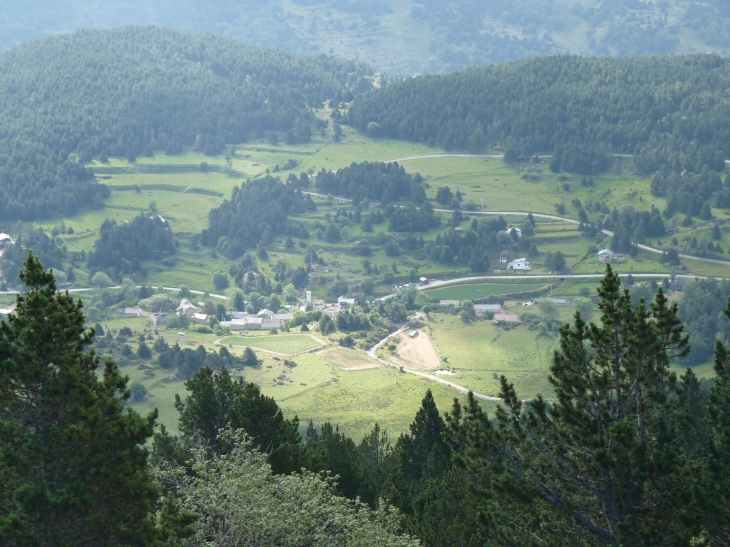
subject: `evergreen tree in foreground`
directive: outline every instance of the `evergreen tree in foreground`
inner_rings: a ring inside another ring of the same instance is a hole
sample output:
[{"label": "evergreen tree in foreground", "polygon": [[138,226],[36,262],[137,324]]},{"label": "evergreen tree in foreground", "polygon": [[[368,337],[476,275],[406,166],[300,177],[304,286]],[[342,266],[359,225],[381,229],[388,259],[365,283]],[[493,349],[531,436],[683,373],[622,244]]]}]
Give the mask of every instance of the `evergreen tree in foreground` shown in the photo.
[{"label": "evergreen tree in foreground", "polygon": [[577,312],[573,325],[561,328],[560,350],[555,352],[550,377],[556,400],[550,404],[540,396],[526,404],[519,400],[513,386],[502,376],[502,399],[508,408],[498,407],[495,423],[482,412],[471,393],[464,409],[456,402],[448,421],[452,444],[459,452],[459,459],[485,490],[483,501],[490,506],[490,527],[510,544],[520,537],[520,544],[630,546],[687,545],[700,523],[713,516],[696,510],[703,496],[697,493],[703,463],[694,455],[702,414],[698,382],[689,369],[680,379],[670,369],[670,361],[690,351],[675,305],[670,305],[660,289],[649,309],[643,301],[634,308],[627,290],[621,290],[619,277],[609,268],[599,290],[600,324],[586,324]]},{"label": "evergreen tree in foreground", "polygon": [[0,322],[0,544],[8,546],[152,545],[156,532],[149,514],[159,492],[149,473],[145,443],[152,434],[157,411],[144,418],[132,411],[124,412],[123,401],[128,399],[127,378],[120,375],[117,365],[111,360],[106,360],[102,377],[96,375],[101,361],[91,347],[94,331],[85,329],[81,301],[74,301],[70,295],[57,293],[53,275],[44,271],[39,259],[30,255],[20,276],[29,292],[17,298],[17,310],[4,322]]}]

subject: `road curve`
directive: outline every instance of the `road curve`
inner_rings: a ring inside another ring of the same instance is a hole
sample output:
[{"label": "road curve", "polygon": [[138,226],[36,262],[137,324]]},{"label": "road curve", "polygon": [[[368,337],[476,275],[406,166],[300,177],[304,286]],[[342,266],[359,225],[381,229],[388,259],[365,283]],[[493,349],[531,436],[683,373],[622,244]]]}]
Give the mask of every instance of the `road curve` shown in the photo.
[{"label": "road curve", "polygon": [[399,366],[377,357],[377,350],[388,340],[402,333],[408,329],[408,322],[397,330],[375,344],[371,349],[367,351],[367,355],[372,359],[384,365],[402,370],[404,372],[428,379],[450,387],[462,394],[467,394],[471,391],[477,399],[500,402],[500,398],[479,393],[463,386],[449,381],[437,376]]}]

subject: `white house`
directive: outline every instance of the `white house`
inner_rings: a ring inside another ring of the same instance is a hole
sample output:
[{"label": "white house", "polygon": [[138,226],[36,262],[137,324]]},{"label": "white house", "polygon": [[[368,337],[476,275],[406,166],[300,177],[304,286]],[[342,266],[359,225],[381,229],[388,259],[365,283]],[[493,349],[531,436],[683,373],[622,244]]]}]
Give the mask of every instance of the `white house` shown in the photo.
[{"label": "white house", "polygon": [[612,251],[609,249],[604,249],[598,252],[598,257],[601,262],[605,263],[609,263],[614,259],[616,258],[616,254]]},{"label": "white house", "polygon": [[191,319],[193,314],[198,313],[202,310],[196,306],[186,299],[182,299],[176,311],[178,315],[184,315]]},{"label": "white house", "polygon": [[508,269],[518,271],[528,271],[532,269],[529,263],[526,258],[520,258],[508,263]]}]

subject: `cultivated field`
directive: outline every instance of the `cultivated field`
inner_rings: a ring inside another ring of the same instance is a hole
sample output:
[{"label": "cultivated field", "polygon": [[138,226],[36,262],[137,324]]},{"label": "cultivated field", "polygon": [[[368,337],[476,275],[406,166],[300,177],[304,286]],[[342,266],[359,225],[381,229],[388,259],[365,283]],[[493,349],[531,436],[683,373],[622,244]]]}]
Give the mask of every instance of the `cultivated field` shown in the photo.
[{"label": "cultivated field", "polygon": [[317,355],[323,359],[336,365],[342,370],[350,372],[354,372],[378,368],[382,368],[383,365],[372,360],[362,351],[345,348],[333,348],[318,353]]},{"label": "cultivated field", "polygon": [[411,338],[407,332],[400,335],[400,341],[397,345],[396,351],[389,356],[389,360],[397,364],[410,369],[430,371],[441,368],[441,362],[437,353],[428,335],[425,330],[421,330],[415,338]]}]

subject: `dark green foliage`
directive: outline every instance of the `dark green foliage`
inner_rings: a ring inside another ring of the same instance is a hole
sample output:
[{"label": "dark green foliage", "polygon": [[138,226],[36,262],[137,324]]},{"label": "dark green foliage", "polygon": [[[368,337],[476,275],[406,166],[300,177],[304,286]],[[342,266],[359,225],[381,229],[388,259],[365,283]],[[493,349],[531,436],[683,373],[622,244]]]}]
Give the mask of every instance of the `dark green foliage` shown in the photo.
[{"label": "dark green foliage", "polygon": [[156,151],[179,152],[182,146],[193,146],[209,154],[221,153],[225,143],[240,143],[257,132],[292,130],[296,142],[308,141],[317,118],[307,109],[305,95],[330,97],[345,89],[349,72],[366,73],[365,67],[325,56],[298,58],[285,53],[253,47],[221,36],[169,30],[158,27],[124,27],[111,30],[87,30],[26,44],[0,56],[0,71],[5,76],[0,83],[0,119],[4,128],[0,150],[0,221],[74,214],[84,207],[99,206],[109,190],[98,182],[83,164],[102,154],[133,158]]},{"label": "dark green foliage", "polygon": [[[706,159],[701,158],[693,168],[699,173],[695,175],[688,173],[674,172],[667,166],[654,176],[651,185],[651,193],[656,196],[666,197],[667,201],[665,215],[670,218],[677,212],[695,216],[699,216],[706,201],[717,193],[717,207],[730,207],[730,203],[727,185],[723,186],[721,176],[716,172],[705,168]],[[714,161],[712,169],[725,168],[721,161],[725,158],[720,157],[720,163]],[[679,164],[673,167],[679,168]]]},{"label": "dark green foliage", "polygon": [[424,232],[441,225],[441,218],[434,210],[430,202],[425,202],[419,209],[412,205],[408,208],[394,207],[390,206],[385,208],[385,215],[389,218],[388,230],[392,232],[404,232],[408,233],[417,232]]},{"label": "dark green foliage", "polygon": [[340,477],[337,484],[337,489],[344,495],[352,499],[360,494],[362,474],[359,464],[357,447],[353,440],[340,432],[338,427],[328,423],[323,424],[320,432],[315,431],[311,421],[308,427],[302,452],[302,464],[306,469],[320,471],[327,471]]},{"label": "dark green foliage", "polygon": [[47,268],[62,269],[64,261],[68,256],[65,246],[57,244],[55,238],[48,235],[42,228],[32,228],[26,233],[21,234],[15,243],[6,249],[0,259],[0,264],[4,278],[14,283],[17,279],[30,250],[36,255]]},{"label": "dark green foliage", "polygon": [[121,376],[115,363],[107,359],[102,376],[96,375],[101,360],[89,347],[92,343],[92,331],[85,330],[81,303],[64,294],[57,293],[53,276],[45,272],[39,260],[30,256],[21,277],[29,289],[26,295],[18,298],[16,311],[9,321],[0,323],[0,542],[4,545],[150,545],[154,537],[150,511],[159,491],[150,476],[144,444],[152,435],[156,411],[145,418],[123,410],[124,402],[130,398],[126,378]]},{"label": "dark green foliage", "polygon": [[620,213],[615,208],[610,216],[606,215],[602,221],[598,223],[597,228],[613,231],[616,235],[614,240],[618,246],[615,250],[625,253],[629,252],[628,246],[624,241],[628,239],[639,243],[643,242],[645,237],[663,237],[666,233],[664,222],[660,212],[656,207],[652,206],[651,211],[636,211],[631,207],[623,207]]},{"label": "dark green foliage", "polygon": [[385,204],[402,199],[413,200],[418,206],[425,200],[425,193],[421,199],[423,187],[422,178],[419,174],[413,175],[406,173],[405,169],[396,163],[362,162],[364,163],[354,163],[348,167],[335,172],[322,170],[316,177],[316,187],[320,192],[344,197],[353,198],[353,204],[358,205],[363,198]]},{"label": "dark green foliage", "polygon": [[[383,136],[438,144],[448,149],[483,150],[489,145],[506,143],[508,138],[520,149],[527,148],[532,152],[555,153],[553,170],[564,169],[579,173],[595,172],[606,166],[605,154],[608,150],[636,155],[636,165],[639,173],[650,173],[667,164],[675,172],[687,171],[699,173],[707,164],[710,170],[724,170],[724,158],[730,156],[730,130],[727,123],[730,110],[720,91],[728,86],[730,71],[722,58],[708,55],[678,57],[624,58],[605,58],[549,57],[495,66],[476,67],[445,76],[408,79],[359,97],[354,102],[348,114],[349,123],[364,132],[372,121],[379,123]],[[675,87],[678,80],[687,83],[681,88]]]},{"label": "dark green foliage", "polygon": [[368,330],[371,326],[368,316],[364,314],[351,313],[348,311],[339,313],[336,318],[336,326],[338,331],[345,332]]},{"label": "dark green foliage", "polygon": [[685,285],[683,290],[684,294],[679,309],[679,318],[686,325],[686,329],[690,337],[691,352],[683,359],[684,363],[691,365],[707,362],[713,354],[716,338],[726,343],[730,338],[730,325],[722,313],[725,304],[730,296],[730,281],[724,280],[719,281],[713,278],[695,280]]},{"label": "dark green foliage", "polygon": [[247,249],[255,248],[260,244],[264,246],[270,244],[274,236],[283,235],[304,238],[309,237],[305,228],[288,220],[288,214],[298,214],[314,210],[315,206],[309,195],[305,195],[291,186],[282,184],[279,179],[268,176],[242,184],[240,187],[234,187],[231,198],[209,212],[209,227],[201,233],[201,243],[210,246],[217,245],[230,259],[242,256]]},{"label": "dark green foliage", "polygon": [[116,276],[120,276],[125,273],[138,273],[142,270],[141,261],[145,260],[150,261],[158,260],[176,253],[174,237],[168,223],[156,215],[141,214],[129,222],[119,225],[113,220],[105,220],[100,229],[100,237],[95,243],[94,250],[89,252],[86,265],[92,270],[107,270]]},{"label": "dark green foliage", "polygon": [[[546,512],[545,518],[563,521],[562,538],[570,544],[623,545],[647,546],[688,544],[690,537],[698,532],[699,516],[687,505],[693,496],[684,481],[692,481],[690,469],[697,463],[684,459],[694,448],[702,412],[697,380],[688,370],[680,379],[670,369],[670,361],[690,351],[675,305],[671,307],[660,289],[649,310],[643,302],[635,309],[627,291],[621,291],[619,277],[609,269],[599,289],[601,320],[598,325],[586,325],[577,314],[573,325],[561,328],[560,350],[554,355],[550,380],[555,390],[556,401],[549,403],[539,396],[524,406],[506,378],[501,378],[504,407],[497,407],[496,425],[479,410],[472,395],[466,409],[456,402],[449,420],[451,438],[467,468],[488,482],[487,469],[493,475],[493,492],[522,507],[525,513]],[[550,531],[534,528],[534,522],[524,528],[512,525],[512,533],[528,542]]]},{"label": "dark green foliage", "polygon": [[274,473],[289,473],[298,469],[299,447],[298,419],[286,420],[274,399],[264,396],[255,384],[245,385],[242,380],[234,380],[224,367],[218,375],[205,366],[184,384],[189,393],[184,402],[177,394],[175,405],[180,414],[180,430],[190,442],[200,442],[216,453],[227,450],[218,437],[221,429],[229,425],[235,429],[243,429],[255,445],[268,455]]},{"label": "dark green foliage", "polygon": [[163,351],[159,353],[158,362],[159,366],[164,369],[177,368],[180,375],[184,378],[189,378],[194,375],[197,371],[203,367],[208,367],[215,370],[220,370],[224,367],[232,367],[243,366],[243,362],[242,358],[231,354],[225,347],[221,347],[218,353],[214,352],[207,352],[205,348],[201,345],[194,350],[188,348],[182,349],[176,342],[175,346]]}]

